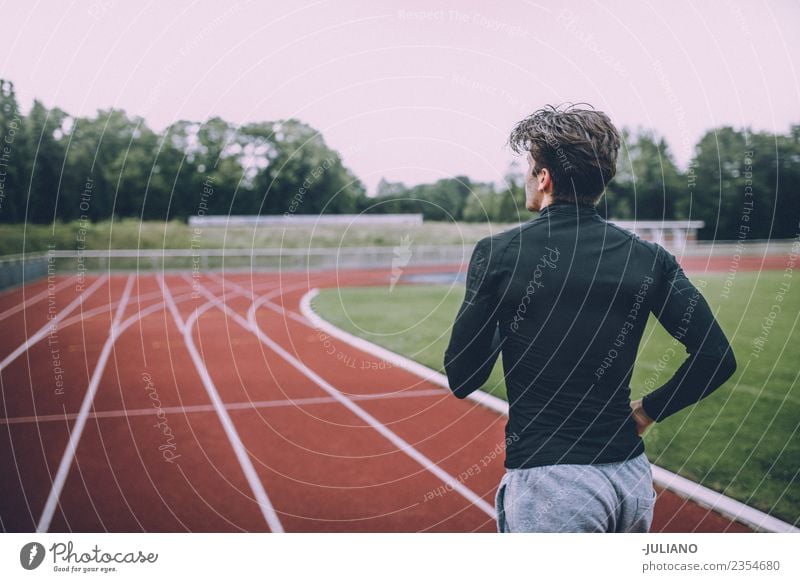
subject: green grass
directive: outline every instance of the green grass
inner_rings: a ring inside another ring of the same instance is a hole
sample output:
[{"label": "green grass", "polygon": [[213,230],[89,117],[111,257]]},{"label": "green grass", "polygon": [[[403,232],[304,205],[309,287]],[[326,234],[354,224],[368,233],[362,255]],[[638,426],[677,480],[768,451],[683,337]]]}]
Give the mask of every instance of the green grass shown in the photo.
[{"label": "green grass", "polygon": [[[508,224],[426,222],[417,227],[384,225],[352,228],[341,226],[294,226],[286,229],[274,226],[225,228],[205,228],[196,240],[198,248],[236,248],[269,247],[292,248],[313,247],[396,246],[405,235],[416,245],[475,243],[482,237],[508,229]],[[192,248],[193,228],[180,221],[163,222],[123,219],[88,224],[85,234],[85,250]],[[74,250],[78,248],[81,223],[76,221],[51,225],[0,224],[0,255],[47,250],[53,244],[57,250]]]},{"label": "green grass", "polygon": [[[796,525],[800,519],[800,488],[797,481],[800,462],[800,391],[796,387],[800,365],[798,318],[800,311],[800,291],[791,286],[780,302],[781,310],[777,317],[769,316],[782,284],[793,282],[780,271],[758,273],[737,273],[729,296],[722,295],[725,274],[693,278],[718,316],[720,323],[732,343],[739,362],[736,374],[724,385],[704,400],[653,426],[645,436],[648,455],[654,463]],[[443,371],[442,360],[454,316],[463,297],[463,286],[421,285],[413,286],[331,289],[323,291],[314,301],[314,309],[331,322],[340,327],[437,370]],[[662,384],[682,362],[685,352],[651,317],[641,345],[632,383],[632,396],[634,400]],[[501,366],[499,362],[486,386],[487,390],[505,399]],[[754,352],[753,340],[767,337],[761,353]],[[670,348],[675,348],[674,356],[668,357]],[[659,368],[659,359],[667,360]]]}]

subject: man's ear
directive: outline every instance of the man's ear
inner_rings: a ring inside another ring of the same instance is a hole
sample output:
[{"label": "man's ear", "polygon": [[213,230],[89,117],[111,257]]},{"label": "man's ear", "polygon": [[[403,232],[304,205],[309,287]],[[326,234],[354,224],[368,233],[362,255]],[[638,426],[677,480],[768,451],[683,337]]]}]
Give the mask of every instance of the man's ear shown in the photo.
[{"label": "man's ear", "polygon": [[550,173],[547,168],[542,168],[538,176],[539,185],[539,189],[548,194],[552,192],[552,178]]}]

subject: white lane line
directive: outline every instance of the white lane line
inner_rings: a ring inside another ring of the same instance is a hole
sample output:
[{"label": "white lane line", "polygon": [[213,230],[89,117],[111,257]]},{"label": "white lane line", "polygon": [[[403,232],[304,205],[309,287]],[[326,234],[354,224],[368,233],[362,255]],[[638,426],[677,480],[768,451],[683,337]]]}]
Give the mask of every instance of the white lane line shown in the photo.
[{"label": "white lane line", "polygon": [[0,321],[18,312],[43,299],[52,293],[55,293],[63,288],[72,282],[72,277],[71,277],[54,286],[52,290],[48,288],[37,294],[29,298],[22,303],[16,305],[0,313]]},{"label": "white lane line", "polygon": [[[81,321],[84,321],[94,316],[106,313],[111,310],[115,309],[119,304],[119,300],[117,300],[77,314],[63,321],[61,327],[67,327]],[[140,304],[141,302],[156,298],[161,297],[161,292],[152,292],[140,295],[132,295],[129,302],[133,303],[136,302]]]},{"label": "white lane line", "polygon": [[[294,320],[304,324],[308,323],[302,316],[285,309],[271,301],[267,300],[262,304],[266,307],[282,315],[287,315]],[[232,281],[226,279],[214,273],[209,273],[210,276],[220,282],[220,283],[229,285],[235,288],[242,294],[251,298],[255,296],[252,291]]]},{"label": "white lane line", "polygon": [[165,300],[167,306],[179,331],[183,334],[185,331],[185,324],[176,304],[163,276],[159,274],[156,278]]},{"label": "white lane line", "polygon": [[208,303],[199,309],[196,309],[185,323],[182,319],[163,276],[159,275],[158,281],[170,311],[176,324],[183,334],[186,347],[233,449],[242,470],[260,508],[267,524],[272,532],[283,533],[284,529],[235,427],[227,411],[204,363],[194,344],[192,329],[197,319],[210,307]]},{"label": "white lane line", "polygon": [[[337,403],[333,397],[306,397],[304,398],[268,400],[256,401],[245,401],[223,404],[227,410],[245,410],[284,407],[300,407],[304,406]],[[438,388],[400,392],[391,392],[375,393],[350,396],[354,400],[364,401],[442,396],[446,396],[450,393]],[[4,425],[51,422],[75,420],[77,413],[63,414],[37,415],[20,417],[0,418],[0,425]],[[157,410],[153,407],[136,409],[104,411],[89,413],[89,419],[117,418],[155,415]],[[210,405],[169,406],[160,408],[167,414],[180,414],[214,412],[216,408]]]},{"label": "white lane line", "polygon": [[404,453],[418,463],[426,470],[445,483],[493,519],[496,517],[494,508],[488,503],[448,473],[379,421],[347,396],[324,379],[266,335],[258,326],[255,317],[255,312],[261,302],[268,300],[269,295],[253,302],[248,312],[248,319],[246,320],[212,295],[200,284],[199,291],[242,326],[256,335],[259,340],[279,355],[302,374],[313,381],[333,398],[365,422]]},{"label": "white lane line", "polygon": [[[281,408],[291,406],[312,406],[318,404],[336,404],[337,400],[328,396],[317,396],[305,398],[288,398],[284,400],[257,400],[237,402],[230,402],[224,405],[226,410],[254,410],[262,408]],[[426,398],[432,396],[446,396],[450,394],[439,388],[432,388],[428,390],[412,390],[404,392],[378,392],[371,394],[356,394],[349,397],[355,400],[393,400],[397,398]],[[38,422],[62,422],[78,418],[77,412],[67,414],[42,414],[31,416],[16,416],[9,418],[0,418],[0,425],[9,424],[28,424]],[[126,410],[103,410],[89,414],[89,419],[100,418],[123,418],[135,416],[153,416],[157,413],[154,407],[148,408],[133,408]],[[162,406],[161,410],[168,414],[189,414],[195,412],[215,412],[214,404],[191,404],[187,406]]]},{"label": "white lane line", "polygon": [[124,289],[122,298],[113,318],[110,328],[109,336],[104,345],[93,373],[75,423],[70,434],[70,438],[63,455],[49,494],[37,526],[37,533],[47,532],[49,528],[74,457],[100,382],[108,359],[115,342],[120,333],[120,322],[129,299],[135,278],[130,274]]},{"label": "white lane line", "polygon": [[[300,300],[300,312],[313,327],[331,336],[342,340],[359,350],[372,355],[397,367],[408,371],[433,384],[441,386],[450,392],[449,383],[445,375],[406,357],[391,351],[341,329],[328,322],[315,313],[311,307],[311,301],[318,295],[319,289],[310,289]],[[479,390],[470,394],[466,397],[499,414],[507,416],[508,412],[508,403],[500,398]]]},{"label": "white lane line", "polygon": [[691,500],[701,506],[716,512],[730,519],[741,522],[759,531],[779,533],[800,533],[800,529],[790,524],[725,495],[655,465],[651,465],[654,481],[663,488],[673,491],[681,497]]},{"label": "white lane line", "polygon": [[[731,519],[741,522],[759,531],[800,533],[800,529],[790,524],[734,499],[651,463],[654,484]],[[351,334],[329,323],[316,314],[311,307],[311,301],[318,293],[319,289],[312,289],[302,297],[300,306],[301,312],[315,327],[331,336],[342,340],[365,352],[370,353],[398,367],[403,368],[433,383],[449,389],[449,384],[446,376],[421,364]],[[508,403],[490,394],[476,390],[469,398],[504,416],[508,415]]]},{"label": "white lane line", "polygon": [[52,331],[57,329],[60,322],[73,311],[101,285],[108,277],[104,275],[97,280],[66,307],[60,311],[58,315],[51,319],[34,334],[1,361],[0,362],[0,372],[4,369],[19,356],[27,351],[31,346],[45,337]]}]

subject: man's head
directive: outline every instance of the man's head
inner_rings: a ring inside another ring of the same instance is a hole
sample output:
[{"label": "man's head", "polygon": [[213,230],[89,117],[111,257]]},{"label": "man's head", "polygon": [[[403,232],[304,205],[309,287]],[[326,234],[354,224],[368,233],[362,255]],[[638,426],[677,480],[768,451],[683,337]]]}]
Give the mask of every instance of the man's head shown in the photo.
[{"label": "man's head", "polygon": [[511,132],[509,144],[514,152],[527,154],[529,168],[526,174],[526,209],[536,212],[550,202],[557,200],[585,204],[596,204],[602,196],[606,186],[615,175],[620,139],[618,132],[605,113],[591,109],[582,109],[573,105],[561,106],[548,106],[535,112],[518,123]]}]

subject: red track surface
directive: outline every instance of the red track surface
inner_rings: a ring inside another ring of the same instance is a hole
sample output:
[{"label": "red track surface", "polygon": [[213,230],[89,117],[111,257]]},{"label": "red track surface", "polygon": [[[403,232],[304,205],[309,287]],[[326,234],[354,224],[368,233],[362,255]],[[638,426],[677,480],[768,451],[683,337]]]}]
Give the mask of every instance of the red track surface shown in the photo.
[{"label": "red track surface", "polygon": [[[270,531],[267,518],[253,491],[262,486],[283,529],[293,531],[495,531],[491,515],[441,480],[443,470],[490,506],[503,469],[504,418],[470,401],[461,401],[403,369],[395,368],[311,327],[297,309],[302,296],[310,287],[386,284],[389,272],[350,271],[346,273],[236,274],[201,279],[208,293],[227,305],[227,313],[205,296],[191,297],[191,279],[168,274],[164,282],[176,302],[174,314],[167,306],[156,275],[103,277],[93,293],[58,325],[57,332],[31,345],[0,371],[0,530],[31,531],[45,523],[51,531]],[[15,311],[15,306],[48,288],[46,280],[0,295],[0,359],[8,356],[79,295],[72,280],[54,293],[53,304],[47,297]],[[664,491],[659,491],[652,531],[750,531],[746,527]],[[239,458],[208,387],[214,387],[245,452]],[[253,294],[272,298],[254,311],[254,320],[263,336],[246,327]],[[132,317],[130,326],[112,339],[109,328],[122,301],[117,323]],[[742,268],[783,268],[783,261],[752,264]],[[54,502],[51,520],[41,520],[50,496]],[[63,392],[56,389],[57,364],[63,369]],[[99,381],[93,398],[86,399],[93,374]],[[105,344],[110,350],[103,370],[97,369]],[[397,447],[398,438],[414,447],[411,455]],[[62,484],[53,486],[60,464],[64,464]],[[189,344],[195,345],[201,365],[191,359]],[[728,260],[712,266],[726,271]],[[693,268],[709,269],[706,259]],[[264,335],[284,352],[262,341]],[[84,401],[83,430],[78,425]],[[342,395],[360,411],[344,405]],[[72,433],[76,449],[67,446]],[[247,464],[255,471],[248,481]],[[428,459],[439,469],[424,466]]]}]

